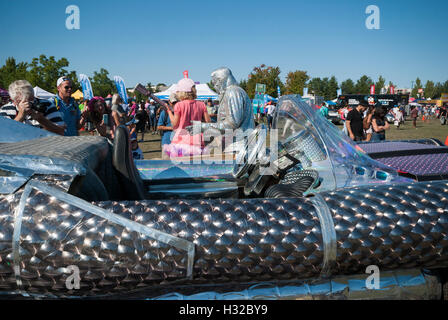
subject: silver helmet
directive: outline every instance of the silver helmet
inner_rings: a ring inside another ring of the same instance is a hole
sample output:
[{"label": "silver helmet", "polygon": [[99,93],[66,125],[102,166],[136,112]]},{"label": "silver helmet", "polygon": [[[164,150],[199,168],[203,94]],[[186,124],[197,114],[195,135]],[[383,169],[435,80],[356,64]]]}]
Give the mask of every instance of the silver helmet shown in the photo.
[{"label": "silver helmet", "polygon": [[211,73],[212,80],[211,81],[218,94],[221,96],[223,95],[227,87],[231,85],[236,85],[238,84],[232,73],[230,69],[226,67],[222,67],[215,70]]}]

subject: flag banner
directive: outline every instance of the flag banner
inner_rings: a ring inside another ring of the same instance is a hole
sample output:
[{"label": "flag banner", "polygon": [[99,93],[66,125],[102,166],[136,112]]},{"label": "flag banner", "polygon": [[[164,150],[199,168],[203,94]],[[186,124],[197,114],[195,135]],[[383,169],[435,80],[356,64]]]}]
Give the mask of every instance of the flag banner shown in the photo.
[{"label": "flag banner", "polygon": [[307,96],[308,94],[308,88],[304,88],[303,91],[303,96]]},{"label": "flag banner", "polygon": [[394,86],[390,86],[390,94],[394,94]]},{"label": "flag banner", "polygon": [[186,70],[183,72],[184,78],[188,78],[189,77],[188,70]]},{"label": "flag banner", "polygon": [[337,95],[338,97],[342,95],[342,89],[337,89]]},{"label": "flag banner", "polygon": [[89,78],[84,74],[80,74],[79,76],[79,80],[81,84],[84,100],[90,100],[94,97],[92,87]]},{"label": "flag banner", "polygon": [[375,85],[371,85],[370,88],[370,94],[373,95],[375,94]]},{"label": "flag banner", "polygon": [[281,95],[281,91],[279,86],[277,86],[278,99]]},{"label": "flag banner", "polygon": [[114,81],[118,92],[120,96],[125,104],[128,104],[128,98],[125,84],[123,78],[122,78],[119,76],[114,76]]}]

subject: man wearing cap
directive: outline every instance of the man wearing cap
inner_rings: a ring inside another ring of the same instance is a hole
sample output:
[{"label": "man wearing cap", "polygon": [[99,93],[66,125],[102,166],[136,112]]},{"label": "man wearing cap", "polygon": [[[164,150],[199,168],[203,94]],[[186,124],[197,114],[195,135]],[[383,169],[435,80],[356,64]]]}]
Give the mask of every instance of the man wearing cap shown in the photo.
[{"label": "man wearing cap", "polygon": [[71,80],[67,77],[60,77],[57,81],[57,86],[58,94],[55,98],[55,102],[56,106],[61,113],[64,121],[67,126],[64,133],[65,136],[79,136],[78,130],[84,125],[85,119],[81,117],[81,113],[75,99],[71,97],[73,88],[73,84]]},{"label": "man wearing cap", "polygon": [[368,109],[369,105],[367,101],[363,100],[359,102],[358,106],[349,112],[346,119],[346,125],[348,133],[350,137],[353,141],[363,141],[365,137],[364,129],[363,124],[363,116],[364,112]]}]

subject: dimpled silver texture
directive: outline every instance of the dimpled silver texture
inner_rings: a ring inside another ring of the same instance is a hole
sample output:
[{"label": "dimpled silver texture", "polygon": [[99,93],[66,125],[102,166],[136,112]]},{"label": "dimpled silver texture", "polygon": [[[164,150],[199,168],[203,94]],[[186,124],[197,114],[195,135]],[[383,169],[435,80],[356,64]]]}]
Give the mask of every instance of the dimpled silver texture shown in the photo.
[{"label": "dimpled silver texture", "polygon": [[[59,296],[82,296],[127,293],[138,289],[177,284],[226,284],[315,278],[320,276],[324,253],[321,228],[316,209],[309,199],[187,200],[102,202],[98,206],[141,224],[192,242],[196,245],[193,280],[186,279],[186,253],[135,232],[131,232],[104,219],[68,205],[38,191],[33,191],[24,212],[20,241],[20,274],[23,284],[22,289],[29,293],[49,294]],[[337,238],[337,258],[331,269],[331,274],[345,274],[364,273],[367,265],[376,264],[381,271],[394,269],[444,267],[448,265],[448,211],[448,182],[440,181],[407,185],[349,188],[320,194],[325,200],[333,217]],[[13,291],[18,289],[14,276],[11,247],[14,217],[11,213],[18,203],[14,196],[0,198],[0,290]],[[79,266],[82,286],[79,290],[68,290],[64,284],[69,274],[66,269],[69,265]]]},{"label": "dimpled silver texture", "polygon": [[322,194],[332,213],[335,226],[337,241],[337,259],[335,268],[338,272],[347,273],[356,273],[363,272],[368,265],[378,265],[382,271],[386,269],[424,267],[439,267],[448,266],[448,182],[444,181],[427,183],[417,183],[402,185],[380,185],[373,187],[358,187],[339,190]]}]

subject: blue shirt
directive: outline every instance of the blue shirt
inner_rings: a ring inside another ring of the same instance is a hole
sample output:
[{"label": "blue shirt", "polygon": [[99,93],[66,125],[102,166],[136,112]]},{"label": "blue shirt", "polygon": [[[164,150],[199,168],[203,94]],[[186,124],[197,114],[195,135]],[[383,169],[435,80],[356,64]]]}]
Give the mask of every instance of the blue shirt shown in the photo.
[{"label": "blue shirt", "polygon": [[[165,110],[163,110],[160,114],[157,126],[161,126],[172,127],[172,125],[169,117]],[[171,143],[171,135],[172,131],[165,131],[164,129],[161,141],[162,145],[169,144]]]},{"label": "blue shirt", "polygon": [[81,113],[78,106],[73,98],[70,98],[69,103],[66,105],[60,97],[56,95],[56,103],[59,110],[67,127],[64,133],[65,136],[78,136],[78,124],[81,117]]}]

